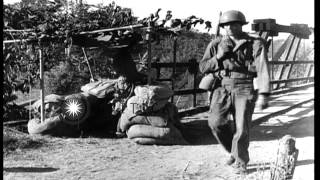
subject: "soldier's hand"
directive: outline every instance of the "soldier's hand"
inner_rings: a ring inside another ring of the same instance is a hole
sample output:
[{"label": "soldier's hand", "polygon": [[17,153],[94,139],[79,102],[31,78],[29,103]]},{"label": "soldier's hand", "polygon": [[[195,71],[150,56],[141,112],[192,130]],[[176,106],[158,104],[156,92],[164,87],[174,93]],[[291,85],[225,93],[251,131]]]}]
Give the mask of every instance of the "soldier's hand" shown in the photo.
[{"label": "soldier's hand", "polygon": [[229,54],[230,55],[232,51],[232,50],[231,46],[227,45],[223,43],[220,43],[217,48],[217,53],[216,58],[219,60],[223,60],[227,58]]},{"label": "soldier's hand", "polygon": [[269,105],[269,96],[263,94],[259,94],[256,102],[256,106],[257,110],[261,111],[262,110],[266,109]]}]

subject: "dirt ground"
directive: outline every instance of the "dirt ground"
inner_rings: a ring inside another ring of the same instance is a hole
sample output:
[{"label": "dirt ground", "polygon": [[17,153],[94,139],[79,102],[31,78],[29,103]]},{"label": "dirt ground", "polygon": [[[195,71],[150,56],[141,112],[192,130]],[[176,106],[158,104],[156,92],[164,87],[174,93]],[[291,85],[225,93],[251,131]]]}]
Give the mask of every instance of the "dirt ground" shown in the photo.
[{"label": "dirt ground", "polygon": [[18,150],[5,156],[3,164],[4,169],[3,172],[4,179],[10,180],[23,179],[65,179],[69,180],[78,179],[91,179],[118,180],[133,179],[145,180],[206,179],[213,180],[226,179],[230,180],[237,179],[269,179],[270,171],[270,167],[277,153],[278,140],[286,134],[289,134],[296,138],[296,146],[299,150],[298,160],[293,180],[310,180],[314,179],[314,106],[312,101],[282,115],[271,118],[266,122],[252,128],[251,135],[251,140],[249,150],[251,159],[248,166],[249,174],[245,176],[238,176],[232,173],[231,168],[224,164],[228,157],[228,155],[216,141],[210,133],[209,129],[203,124],[197,127],[188,125],[182,132],[191,145],[157,146],[138,145],[126,138],[121,139],[111,138],[99,138],[95,137],[83,138],[66,138],[32,137],[35,138],[41,138],[46,141],[45,145],[35,149],[26,149]]}]

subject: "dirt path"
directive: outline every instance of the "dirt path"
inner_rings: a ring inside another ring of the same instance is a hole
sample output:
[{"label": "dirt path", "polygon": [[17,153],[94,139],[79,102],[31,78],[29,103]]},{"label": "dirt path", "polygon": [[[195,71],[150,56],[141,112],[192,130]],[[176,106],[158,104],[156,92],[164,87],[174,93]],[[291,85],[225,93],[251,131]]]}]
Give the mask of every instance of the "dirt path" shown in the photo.
[{"label": "dirt path", "polygon": [[46,146],[36,149],[18,151],[5,157],[3,165],[4,169],[4,179],[71,179],[106,179],[110,180],[133,179],[146,180],[155,179],[159,180],[192,179],[207,179],[211,180],[228,179],[268,179],[270,164],[275,156],[277,149],[278,141],[284,134],[290,134],[296,138],[296,146],[299,150],[298,162],[295,172],[294,179],[312,180],[314,175],[314,110],[313,101],[285,114],[271,118],[266,122],[254,127],[251,132],[251,142],[249,151],[251,158],[248,168],[250,173],[246,177],[237,176],[231,173],[231,169],[224,164],[228,156],[222,148],[215,141],[209,131],[202,128],[203,131],[199,132],[197,138],[188,138],[193,144],[186,146],[146,146],[138,145],[128,139],[96,138],[76,138],[72,139],[52,138],[45,138],[48,142]]}]

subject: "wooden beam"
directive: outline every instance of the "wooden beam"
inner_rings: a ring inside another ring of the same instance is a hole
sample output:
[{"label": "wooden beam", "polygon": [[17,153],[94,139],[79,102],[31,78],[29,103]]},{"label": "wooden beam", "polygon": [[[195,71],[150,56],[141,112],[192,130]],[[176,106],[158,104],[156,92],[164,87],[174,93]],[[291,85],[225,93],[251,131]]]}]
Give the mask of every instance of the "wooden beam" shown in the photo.
[{"label": "wooden beam", "polygon": [[314,61],[304,61],[300,60],[302,61],[276,61],[272,62],[274,61],[269,61],[268,64],[278,65],[279,64],[283,64],[281,65],[286,64],[314,64]]},{"label": "wooden beam", "polygon": [[[292,38],[291,42],[290,43],[289,47],[286,54],[285,53],[285,57],[283,61],[287,61],[289,56],[291,52],[292,47],[294,43],[296,37],[292,35],[291,35],[287,38]],[[276,79],[281,80],[283,76],[284,72],[287,67],[283,65],[279,66],[280,69],[278,69],[276,77]],[[280,84],[276,84],[275,89],[278,89],[280,86]]]},{"label": "wooden beam", "polygon": [[[301,38],[298,38],[298,41],[296,46],[295,49],[293,57],[291,61],[294,62],[296,60],[296,56],[300,46],[301,40]],[[286,79],[289,79],[293,68],[293,64],[290,63],[289,66],[289,68],[286,75]],[[285,83],[285,86],[287,86],[287,83]]]},{"label": "wooden beam", "polygon": [[274,80],[269,83],[274,84],[276,84],[290,82],[298,81],[309,80],[309,79],[312,80],[315,78],[313,77],[304,77],[300,78],[289,79],[283,80]]}]

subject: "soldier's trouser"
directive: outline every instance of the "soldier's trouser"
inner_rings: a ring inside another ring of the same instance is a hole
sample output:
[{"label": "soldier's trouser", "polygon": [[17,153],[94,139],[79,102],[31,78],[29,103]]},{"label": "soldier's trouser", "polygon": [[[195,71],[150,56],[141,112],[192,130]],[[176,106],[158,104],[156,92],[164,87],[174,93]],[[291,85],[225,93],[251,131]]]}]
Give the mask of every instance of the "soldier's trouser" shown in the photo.
[{"label": "soldier's trouser", "polygon": [[[213,93],[210,107],[208,123],[211,129],[213,134],[217,139],[218,141],[236,160],[239,163],[247,164],[249,160],[249,154],[248,150],[249,144],[249,130],[255,103],[255,99],[256,97],[254,92],[252,80],[247,79],[247,80],[224,78],[222,81],[222,87],[217,88]],[[231,114],[233,118],[233,123],[228,119]]]}]

